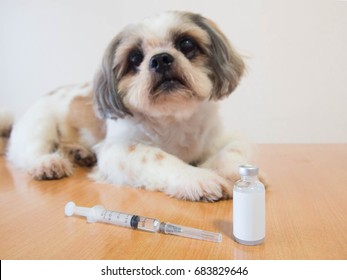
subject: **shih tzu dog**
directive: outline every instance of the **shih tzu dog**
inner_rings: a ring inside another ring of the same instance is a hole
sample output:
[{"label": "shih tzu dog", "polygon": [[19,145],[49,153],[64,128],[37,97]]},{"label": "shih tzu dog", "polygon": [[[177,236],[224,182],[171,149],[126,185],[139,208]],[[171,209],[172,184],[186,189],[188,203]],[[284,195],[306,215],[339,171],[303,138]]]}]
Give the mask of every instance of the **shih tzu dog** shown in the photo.
[{"label": "shih tzu dog", "polygon": [[229,95],[236,88],[244,71],[244,63],[240,56],[232,47],[225,36],[213,22],[197,14],[185,12],[166,12],[126,27],[112,40],[105,53],[100,71],[96,75],[93,87],[88,84],[61,88],[44,97],[35,104],[13,128],[7,155],[14,164],[27,170],[36,179],[58,179],[72,174],[74,163],[84,166],[97,164],[90,176],[100,182],[162,191],[176,198],[197,201],[212,201],[232,197],[232,185],[238,177],[238,165],[249,161],[249,147],[243,140],[227,134],[222,129],[218,114],[218,101]]}]

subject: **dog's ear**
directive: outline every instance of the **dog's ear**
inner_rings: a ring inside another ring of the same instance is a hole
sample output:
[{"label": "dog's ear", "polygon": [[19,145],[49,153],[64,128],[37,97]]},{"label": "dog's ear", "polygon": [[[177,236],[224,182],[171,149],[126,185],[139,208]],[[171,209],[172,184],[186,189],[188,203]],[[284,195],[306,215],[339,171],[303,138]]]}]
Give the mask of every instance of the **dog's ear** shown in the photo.
[{"label": "dog's ear", "polygon": [[122,98],[118,90],[118,84],[120,77],[117,77],[117,70],[114,65],[115,55],[118,47],[122,40],[122,36],[118,35],[113,39],[109,45],[106,50],[103,58],[101,67],[95,77],[94,84],[94,98],[97,108],[99,115],[103,118],[113,118],[111,119],[123,118],[127,115],[132,115],[130,111],[127,109],[123,103]]},{"label": "dog's ear", "polygon": [[216,24],[210,20],[196,14],[195,13],[192,17],[193,22],[208,33],[211,43],[209,57],[209,63],[212,69],[211,77],[214,87],[211,97],[213,99],[220,99],[228,95],[236,88],[245,69],[245,65],[240,55],[235,51],[226,37],[220,30]]}]

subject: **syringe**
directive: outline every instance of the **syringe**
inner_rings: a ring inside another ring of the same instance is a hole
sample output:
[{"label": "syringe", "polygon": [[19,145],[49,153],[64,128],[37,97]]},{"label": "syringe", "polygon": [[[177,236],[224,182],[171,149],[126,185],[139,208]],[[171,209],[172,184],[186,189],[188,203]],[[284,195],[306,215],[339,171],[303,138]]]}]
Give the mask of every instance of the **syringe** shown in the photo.
[{"label": "syringe", "polygon": [[219,233],[210,232],[198,229],[186,227],[169,223],[160,222],[158,219],[112,211],[105,209],[103,206],[99,205],[89,208],[76,206],[74,202],[71,201],[66,204],[65,209],[65,215],[68,216],[77,215],[86,217],[89,223],[98,222],[102,222],[129,228],[141,230],[149,232],[157,232],[202,240],[217,242],[221,242],[223,236]]}]

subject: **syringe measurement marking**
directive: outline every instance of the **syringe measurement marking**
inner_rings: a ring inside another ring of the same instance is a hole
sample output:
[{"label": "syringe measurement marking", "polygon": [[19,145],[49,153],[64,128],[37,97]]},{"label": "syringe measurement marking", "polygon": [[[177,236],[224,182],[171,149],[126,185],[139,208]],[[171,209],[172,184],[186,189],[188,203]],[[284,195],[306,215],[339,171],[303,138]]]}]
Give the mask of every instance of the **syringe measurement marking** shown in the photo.
[{"label": "syringe measurement marking", "polygon": [[132,217],[132,215],[121,213],[116,212],[107,210],[104,210],[101,215],[103,217],[104,221],[107,221],[111,223],[123,225],[128,226],[130,225],[129,217],[130,218]]}]

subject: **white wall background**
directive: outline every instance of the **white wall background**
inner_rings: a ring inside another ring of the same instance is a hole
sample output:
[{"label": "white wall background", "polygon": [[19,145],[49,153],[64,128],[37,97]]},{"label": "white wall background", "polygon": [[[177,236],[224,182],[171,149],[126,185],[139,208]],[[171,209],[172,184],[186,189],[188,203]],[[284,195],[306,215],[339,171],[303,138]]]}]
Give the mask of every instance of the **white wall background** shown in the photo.
[{"label": "white wall background", "polygon": [[157,12],[174,9],[195,11],[213,19],[224,31],[234,45],[246,58],[248,72],[238,89],[222,104],[221,114],[226,125],[229,129],[242,131],[257,143],[290,143],[347,142],[347,1],[319,0],[284,1],[274,0],[215,0],[211,1],[181,0],[123,0],[0,0],[0,107],[14,112],[17,118],[29,107],[33,100],[59,86],[91,80],[100,62],[104,49],[113,36],[125,25]]}]

